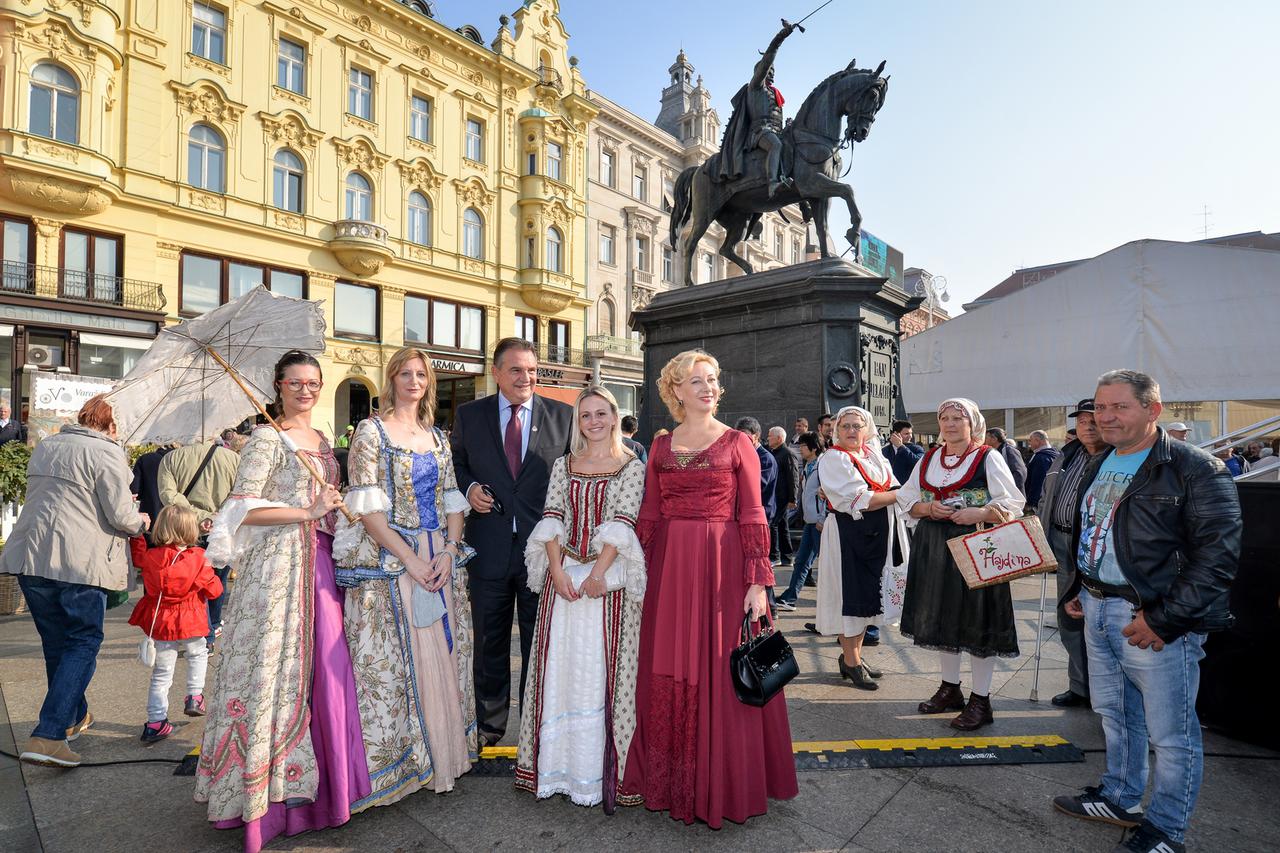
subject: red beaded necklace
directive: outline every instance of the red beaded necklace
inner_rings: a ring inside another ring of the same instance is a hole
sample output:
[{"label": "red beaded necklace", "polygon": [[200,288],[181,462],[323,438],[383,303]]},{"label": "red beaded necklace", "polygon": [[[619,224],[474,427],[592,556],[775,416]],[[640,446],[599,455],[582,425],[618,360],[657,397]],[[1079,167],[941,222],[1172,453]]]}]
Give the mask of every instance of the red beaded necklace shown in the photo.
[{"label": "red beaded necklace", "polygon": [[971,453],[981,445],[971,441],[965,452],[958,457],[956,462],[952,464],[946,463],[947,455],[944,445],[939,461],[944,470],[954,470],[960,467]]}]

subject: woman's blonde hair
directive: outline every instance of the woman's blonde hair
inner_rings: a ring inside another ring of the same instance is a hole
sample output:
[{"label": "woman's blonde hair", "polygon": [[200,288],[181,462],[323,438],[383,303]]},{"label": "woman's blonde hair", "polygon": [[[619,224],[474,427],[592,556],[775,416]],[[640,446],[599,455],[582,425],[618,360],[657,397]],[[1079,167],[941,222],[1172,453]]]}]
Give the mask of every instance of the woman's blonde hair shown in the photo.
[{"label": "woman's blonde hair", "polygon": [[701,350],[695,349],[679,353],[664,366],[657,381],[659,396],[667,407],[673,419],[678,423],[683,423],[685,410],[683,404],[677,399],[675,387],[687,380],[696,365],[700,362],[710,364],[717,378],[720,374],[720,366],[715,357]]},{"label": "woman's blonde hair", "polygon": [[574,424],[569,451],[573,457],[581,457],[587,448],[587,440],[581,429],[580,423],[581,411],[584,401],[594,397],[603,400],[608,404],[615,419],[610,435],[610,455],[616,458],[623,458],[628,455],[633,455],[623,444],[620,424],[621,419],[616,399],[609,390],[601,385],[589,385],[578,394],[574,406]]},{"label": "woman's blonde hair", "polygon": [[412,360],[421,359],[425,367],[427,389],[418,406],[417,420],[429,428],[433,425],[437,399],[437,381],[430,357],[420,349],[412,347],[403,347],[394,353],[388,362],[384,374],[384,383],[380,393],[379,412],[384,417],[391,415],[397,407],[394,377]]},{"label": "woman's blonde hair", "polygon": [[163,508],[158,514],[150,530],[150,534],[153,545],[158,547],[169,545],[192,546],[200,539],[199,520],[195,512],[189,508],[174,503]]}]

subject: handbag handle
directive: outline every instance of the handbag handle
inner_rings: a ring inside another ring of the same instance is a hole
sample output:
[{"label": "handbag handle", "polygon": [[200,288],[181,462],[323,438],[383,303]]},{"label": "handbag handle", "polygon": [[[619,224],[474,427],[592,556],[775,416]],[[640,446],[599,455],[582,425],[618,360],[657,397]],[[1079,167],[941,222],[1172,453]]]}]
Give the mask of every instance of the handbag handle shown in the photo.
[{"label": "handbag handle", "polygon": [[[752,639],[751,628],[752,621],[749,610],[744,616],[740,636],[740,642],[745,643]],[[761,633],[764,633],[766,627],[771,630],[775,627],[773,621],[772,617],[767,608],[759,620],[762,624],[762,628]],[[768,624],[765,626],[766,619]]]},{"label": "handbag handle", "polygon": [[1012,515],[998,505],[989,507],[996,513],[997,520],[994,524],[987,522],[979,522],[976,527],[977,531],[985,530],[989,526],[997,526],[1006,523],[1012,519]]}]

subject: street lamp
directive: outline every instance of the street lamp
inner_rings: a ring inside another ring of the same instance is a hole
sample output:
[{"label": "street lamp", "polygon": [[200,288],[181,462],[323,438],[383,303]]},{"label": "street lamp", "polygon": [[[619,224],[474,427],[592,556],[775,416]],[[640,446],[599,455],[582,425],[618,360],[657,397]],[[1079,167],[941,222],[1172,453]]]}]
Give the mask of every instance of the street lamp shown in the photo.
[{"label": "street lamp", "polygon": [[928,315],[926,329],[931,328],[935,314],[937,301],[948,302],[950,297],[947,288],[947,280],[944,276],[925,273],[918,279],[914,289],[916,295],[926,297],[928,301]]}]

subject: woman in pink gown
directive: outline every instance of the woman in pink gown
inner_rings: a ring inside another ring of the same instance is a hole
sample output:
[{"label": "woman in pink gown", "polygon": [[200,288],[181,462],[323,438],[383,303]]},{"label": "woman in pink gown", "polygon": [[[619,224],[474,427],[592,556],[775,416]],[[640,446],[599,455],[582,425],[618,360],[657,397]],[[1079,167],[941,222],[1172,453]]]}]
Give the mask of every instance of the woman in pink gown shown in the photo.
[{"label": "woman in pink gown", "polygon": [[767,521],[760,500],[760,461],[750,439],[713,418],[720,395],[717,361],[701,351],[687,351],[669,361],[658,381],[660,395],[680,425],[672,434],[656,438],[651,451],[638,527],[649,571],[642,619],[636,705],[638,719],[624,778],[623,793],[690,825],[697,818],[718,829],[726,818],[737,823],[767,811],[768,799],[792,799],[798,791],[785,698],[780,694],[762,708],[747,706],[736,699],[729,673],[729,653],[737,646],[744,613],[760,616],[767,608],[765,589],[773,584]]}]

